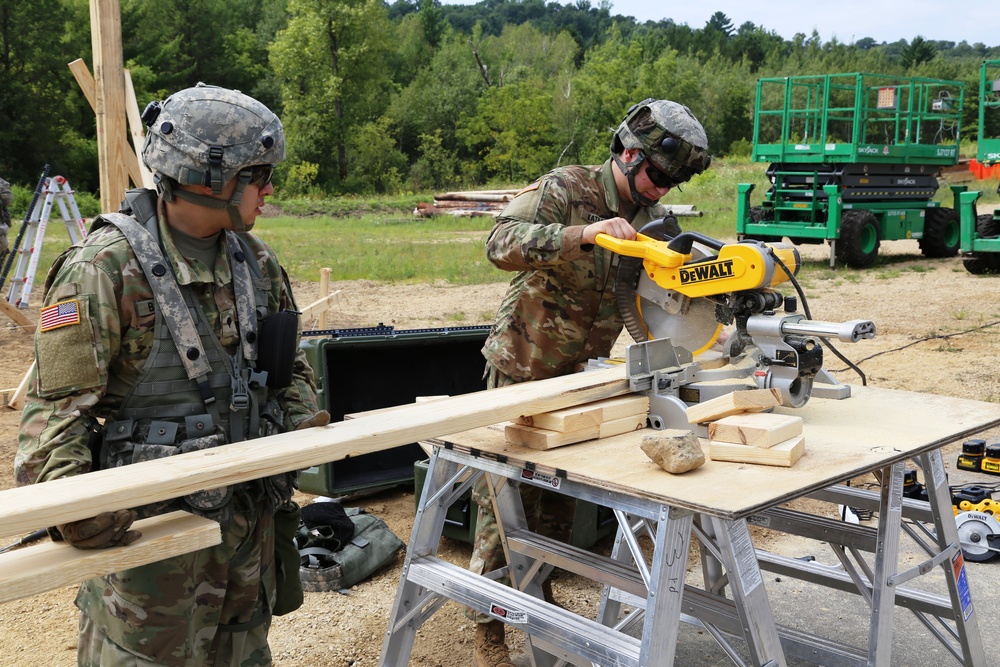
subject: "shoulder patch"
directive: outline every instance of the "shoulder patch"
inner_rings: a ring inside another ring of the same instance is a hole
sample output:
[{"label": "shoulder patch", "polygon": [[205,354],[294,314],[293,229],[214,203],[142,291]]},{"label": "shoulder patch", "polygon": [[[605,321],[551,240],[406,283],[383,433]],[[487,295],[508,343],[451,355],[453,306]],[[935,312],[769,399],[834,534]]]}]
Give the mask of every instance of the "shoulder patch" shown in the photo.
[{"label": "shoulder patch", "polygon": [[78,300],[74,299],[61,302],[45,307],[40,310],[39,331],[43,332],[66,326],[75,325],[80,324],[80,308]]}]

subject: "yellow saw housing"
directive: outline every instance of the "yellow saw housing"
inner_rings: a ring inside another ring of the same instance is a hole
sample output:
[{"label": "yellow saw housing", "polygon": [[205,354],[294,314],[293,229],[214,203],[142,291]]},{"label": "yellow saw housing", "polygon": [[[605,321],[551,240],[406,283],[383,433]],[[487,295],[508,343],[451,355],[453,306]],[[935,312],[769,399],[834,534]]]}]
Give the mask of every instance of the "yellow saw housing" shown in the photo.
[{"label": "yellow saw housing", "polygon": [[668,246],[670,241],[662,241],[640,234],[632,241],[619,239],[605,234],[598,234],[596,244],[624,256],[641,258],[647,275],[660,287],[694,298],[771,287],[787,281],[791,278],[773,258],[778,257],[792,275],[797,275],[800,268],[800,256],[794,247],[784,243],[745,242],[723,245],[716,256],[695,260],[692,255],[672,250]]}]

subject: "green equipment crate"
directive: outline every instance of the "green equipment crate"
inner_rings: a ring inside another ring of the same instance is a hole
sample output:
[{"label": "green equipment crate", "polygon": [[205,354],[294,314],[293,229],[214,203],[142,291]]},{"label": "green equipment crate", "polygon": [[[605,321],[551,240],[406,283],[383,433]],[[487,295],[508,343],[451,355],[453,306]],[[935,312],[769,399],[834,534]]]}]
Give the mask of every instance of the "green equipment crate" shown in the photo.
[{"label": "green equipment crate", "polygon": [[[318,388],[318,403],[331,413],[331,421],[342,421],[345,415],[413,403],[420,396],[458,395],[486,389],[484,373],[485,363],[481,350],[489,330],[489,326],[406,330],[381,325],[365,328],[304,332],[301,345],[314,371]],[[427,455],[416,442],[399,447],[308,468],[301,473],[299,482],[302,492],[333,497],[411,483],[414,476],[414,463]]]},{"label": "green equipment crate", "polygon": [[[569,544],[584,549],[591,547],[601,538],[613,533],[618,525],[612,509],[577,499],[576,510]],[[471,491],[467,491],[448,508],[442,533],[446,537],[472,544],[474,540],[478,512],[478,508],[472,500]],[[426,459],[414,463],[414,485],[416,506],[419,507],[430,461]]]}]

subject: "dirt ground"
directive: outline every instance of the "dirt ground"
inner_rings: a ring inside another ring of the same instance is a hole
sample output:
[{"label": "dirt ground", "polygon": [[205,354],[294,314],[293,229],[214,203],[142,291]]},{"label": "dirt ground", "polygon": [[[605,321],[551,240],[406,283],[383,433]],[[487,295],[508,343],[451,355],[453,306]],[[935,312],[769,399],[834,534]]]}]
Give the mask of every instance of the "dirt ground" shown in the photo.
[{"label": "dirt ground", "polygon": [[[806,291],[814,320],[838,321],[867,317],[877,325],[877,338],[854,345],[840,344],[839,349],[861,367],[869,385],[995,402],[1000,400],[997,370],[1000,363],[1000,302],[993,297],[993,288],[1000,285],[1000,277],[978,277],[965,272],[959,259],[927,260],[920,255],[915,240],[883,243],[881,264],[866,271],[838,270],[825,279],[808,278]],[[275,620],[270,637],[276,665],[304,667],[376,666],[401,567],[401,557],[396,564],[346,593],[307,593],[303,608]],[[496,309],[505,289],[503,284],[463,287],[446,284],[422,285],[388,285],[369,280],[331,284],[340,296],[327,318],[331,328],[388,324],[400,329],[485,324],[484,315]],[[0,616],[0,664],[22,666],[75,664],[77,613],[72,603],[76,589],[72,586],[3,605]],[[470,665],[472,627],[454,603],[446,605],[419,631],[411,665]],[[0,314],[0,388],[15,387],[33,360],[32,333],[15,327]],[[414,515],[414,490],[402,487],[344,503],[361,506],[384,519],[404,541],[408,540]],[[0,489],[13,487],[12,470],[20,412],[0,407]],[[570,609],[594,608],[600,592],[592,585],[565,575],[555,584],[556,599]],[[471,546],[445,538],[441,555],[457,564],[468,564]],[[825,366],[844,382],[860,384],[860,377],[831,355]],[[319,298],[319,283],[296,283],[296,295],[301,306]],[[825,265],[828,253],[825,246],[803,246],[805,257]],[[958,444],[945,448],[945,465],[951,473]],[[38,304],[24,312],[36,322]],[[596,549],[609,550],[610,538],[597,544]],[[515,635],[515,650],[521,640]]]}]

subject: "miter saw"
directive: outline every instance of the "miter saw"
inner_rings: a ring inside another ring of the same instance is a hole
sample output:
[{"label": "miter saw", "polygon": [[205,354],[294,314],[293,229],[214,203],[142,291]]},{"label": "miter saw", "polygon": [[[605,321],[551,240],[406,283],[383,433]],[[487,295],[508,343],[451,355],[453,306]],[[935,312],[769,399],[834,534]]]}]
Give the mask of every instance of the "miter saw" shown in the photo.
[{"label": "miter saw", "polygon": [[805,297],[795,278],[801,265],[798,251],[789,244],[746,240],[728,244],[691,231],[668,239],[662,219],[645,226],[634,240],[623,240],[599,233],[595,243],[618,254],[617,300],[626,328],[636,342],[625,350],[630,389],[650,395],[650,425],[654,428],[689,428],[686,407],[741,389],[778,388],[784,405],[801,408],[811,396],[849,398],[851,388],[836,381],[823,368],[823,338],[854,342],[875,337],[875,325],[869,320],[853,320],[839,323],[815,321],[797,312],[797,298],[781,294],[772,287],[790,281],[806,307]]}]

